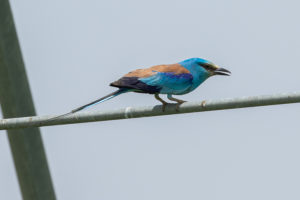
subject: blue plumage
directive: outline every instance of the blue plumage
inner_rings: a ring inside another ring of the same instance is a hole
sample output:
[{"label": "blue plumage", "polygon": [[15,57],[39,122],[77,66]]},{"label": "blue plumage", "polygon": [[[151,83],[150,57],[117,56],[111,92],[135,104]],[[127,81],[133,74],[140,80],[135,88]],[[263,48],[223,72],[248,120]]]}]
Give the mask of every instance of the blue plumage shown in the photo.
[{"label": "blue plumage", "polygon": [[155,74],[149,77],[144,78],[140,78],[139,80],[148,85],[153,86],[160,88],[159,93],[162,94],[177,94],[175,95],[183,94],[191,85],[193,80],[193,76],[192,75],[188,73],[178,74],[174,74],[174,72],[156,72]]},{"label": "blue plumage", "polygon": [[154,94],[156,99],[160,101],[163,105],[163,111],[167,102],[160,98],[158,94],[167,94],[167,97],[169,100],[177,102],[177,109],[179,109],[179,105],[186,101],[174,98],[172,95],[181,95],[189,93],[195,89],[209,77],[215,75],[231,75],[230,71],[219,67],[211,62],[207,60],[199,58],[191,58],[175,64],[163,65],[159,65],[155,66],[145,69],[139,69],[131,72],[125,75],[118,80],[110,84],[112,86],[120,89],[115,92],[95,101],[80,107],[70,112],[73,113],[94,105],[103,102],[121,94],[128,92],[133,92]]}]

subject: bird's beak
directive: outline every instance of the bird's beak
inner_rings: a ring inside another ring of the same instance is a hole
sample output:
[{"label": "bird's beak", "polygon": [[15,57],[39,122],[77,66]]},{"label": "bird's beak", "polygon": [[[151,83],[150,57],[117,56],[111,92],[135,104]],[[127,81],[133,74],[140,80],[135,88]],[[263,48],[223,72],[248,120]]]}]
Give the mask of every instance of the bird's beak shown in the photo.
[{"label": "bird's beak", "polygon": [[230,76],[231,74],[231,72],[230,71],[223,68],[219,68],[214,71],[214,75],[223,75]]}]

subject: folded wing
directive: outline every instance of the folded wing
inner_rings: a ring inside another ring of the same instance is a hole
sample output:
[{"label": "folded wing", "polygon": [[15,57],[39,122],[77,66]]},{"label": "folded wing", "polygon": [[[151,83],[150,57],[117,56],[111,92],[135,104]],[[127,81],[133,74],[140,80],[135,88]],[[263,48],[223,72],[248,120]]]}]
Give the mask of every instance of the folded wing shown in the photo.
[{"label": "folded wing", "polygon": [[170,65],[161,65],[155,66],[145,69],[139,69],[131,72],[127,74],[118,80],[109,85],[120,88],[127,88],[131,89],[136,92],[140,92],[154,94],[154,93],[169,94],[184,94],[191,87],[192,83],[193,77],[189,71],[185,68],[179,64],[174,64]]}]

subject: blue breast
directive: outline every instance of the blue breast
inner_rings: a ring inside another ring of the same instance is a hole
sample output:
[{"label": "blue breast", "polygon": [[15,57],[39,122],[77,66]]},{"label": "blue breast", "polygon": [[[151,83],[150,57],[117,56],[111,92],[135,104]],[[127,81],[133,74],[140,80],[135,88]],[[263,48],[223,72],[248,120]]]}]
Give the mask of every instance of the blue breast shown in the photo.
[{"label": "blue breast", "polygon": [[210,74],[202,67],[198,64],[201,63],[209,63],[209,61],[203,59],[197,58],[193,58],[189,59],[178,63],[180,64],[184,67],[190,71],[193,77],[192,84],[190,88],[185,92],[188,93],[192,91],[196,88],[208,78],[209,78]]}]

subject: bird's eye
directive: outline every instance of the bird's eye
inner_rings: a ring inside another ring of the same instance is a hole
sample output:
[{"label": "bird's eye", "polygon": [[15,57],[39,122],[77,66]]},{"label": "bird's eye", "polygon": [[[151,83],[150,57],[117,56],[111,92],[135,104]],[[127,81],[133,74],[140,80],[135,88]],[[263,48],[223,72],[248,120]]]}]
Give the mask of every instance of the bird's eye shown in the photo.
[{"label": "bird's eye", "polygon": [[210,71],[214,70],[214,69],[210,64],[206,63],[201,65],[201,66],[207,70]]}]

